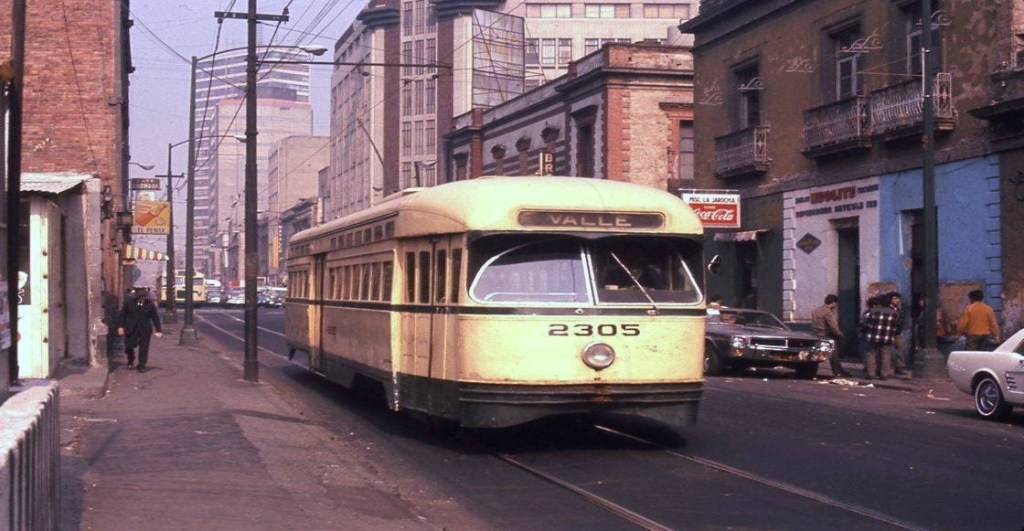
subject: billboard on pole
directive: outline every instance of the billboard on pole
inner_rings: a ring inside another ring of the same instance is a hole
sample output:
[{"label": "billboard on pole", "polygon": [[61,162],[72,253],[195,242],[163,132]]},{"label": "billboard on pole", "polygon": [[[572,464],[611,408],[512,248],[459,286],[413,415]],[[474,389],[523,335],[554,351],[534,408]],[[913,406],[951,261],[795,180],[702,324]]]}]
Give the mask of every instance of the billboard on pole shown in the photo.
[{"label": "billboard on pole", "polygon": [[170,203],[166,201],[136,201],[134,207],[134,216],[132,230],[132,234],[139,234],[162,235],[168,234],[170,222]]}]

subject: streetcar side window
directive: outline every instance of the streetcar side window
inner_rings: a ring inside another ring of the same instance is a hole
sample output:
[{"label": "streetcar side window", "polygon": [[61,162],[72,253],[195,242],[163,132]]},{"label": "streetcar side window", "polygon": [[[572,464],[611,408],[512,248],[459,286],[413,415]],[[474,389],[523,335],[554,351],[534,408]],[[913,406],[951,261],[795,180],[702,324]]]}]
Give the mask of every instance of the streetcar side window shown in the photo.
[{"label": "streetcar side window", "polygon": [[447,254],[446,250],[442,249],[436,252],[436,264],[435,281],[434,285],[435,289],[435,303],[442,303],[446,302],[445,299],[446,287],[447,289],[446,279],[447,267],[446,269]]},{"label": "streetcar side window", "polygon": [[412,303],[415,302],[415,286],[416,272],[415,253],[411,252],[407,252],[406,255],[405,273],[406,291],[406,302]]},{"label": "streetcar side window", "polygon": [[370,293],[369,300],[380,300],[380,262],[375,262],[370,265],[371,270],[370,281]]},{"label": "streetcar side window", "polygon": [[423,303],[430,303],[430,280],[431,266],[430,262],[431,258],[430,252],[426,251],[421,251],[419,255],[419,279],[418,302]]},{"label": "streetcar side window", "polygon": [[382,263],[382,285],[383,289],[382,300],[389,301],[392,299],[393,278],[394,270],[394,266],[392,260],[388,260]]},{"label": "streetcar side window", "polygon": [[452,250],[451,266],[450,295],[449,301],[454,304],[459,303],[460,293],[460,288],[462,260],[462,249],[458,248]]}]

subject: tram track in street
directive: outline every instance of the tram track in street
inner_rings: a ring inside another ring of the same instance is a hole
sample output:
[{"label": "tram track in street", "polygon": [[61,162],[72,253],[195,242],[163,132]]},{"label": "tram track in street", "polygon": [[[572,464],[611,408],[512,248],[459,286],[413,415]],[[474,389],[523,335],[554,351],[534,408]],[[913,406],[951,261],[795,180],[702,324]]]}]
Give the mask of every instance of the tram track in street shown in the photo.
[{"label": "tram track in street", "polygon": [[[778,492],[802,498],[829,508],[849,513],[882,525],[902,530],[925,531],[929,528],[873,509],[838,499],[825,494],[773,479],[714,460],[702,457],[670,447],[656,441],[600,424],[591,424],[591,428],[604,435],[622,441],[647,447],[677,459],[682,459],[701,468],[713,470],[744,481],[748,481]],[[485,451],[501,461],[526,472],[560,489],[568,491],[595,506],[639,528],[654,531],[672,530],[676,527],[645,515],[638,509],[628,507],[612,499],[529,463],[513,454],[502,451],[484,442],[464,435],[462,440]]]}]

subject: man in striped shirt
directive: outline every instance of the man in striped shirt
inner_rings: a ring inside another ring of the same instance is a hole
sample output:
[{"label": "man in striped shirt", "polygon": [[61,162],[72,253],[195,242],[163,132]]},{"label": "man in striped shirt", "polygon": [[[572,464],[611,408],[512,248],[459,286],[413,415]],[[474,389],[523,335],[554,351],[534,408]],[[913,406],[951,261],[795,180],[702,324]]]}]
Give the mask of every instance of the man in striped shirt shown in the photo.
[{"label": "man in striped shirt", "polygon": [[861,335],[867,346],[865,362],[866,380],[876,379],[886,380],[892,373],[890,350],[895,338],[899,324],[897,314],[888,303],[890,301],[880,301],[876,298],[868,303],[869,309],[862,316],[860,324]]}]

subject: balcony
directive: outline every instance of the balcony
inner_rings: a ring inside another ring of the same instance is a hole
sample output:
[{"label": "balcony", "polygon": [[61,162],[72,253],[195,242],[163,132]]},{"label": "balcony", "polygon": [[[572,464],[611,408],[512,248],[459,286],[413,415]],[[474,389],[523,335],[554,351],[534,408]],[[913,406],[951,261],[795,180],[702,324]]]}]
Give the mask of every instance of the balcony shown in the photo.
[{"label": "balcony", "polygon": [[[871,133],[874,138],[884,141],[921,134],[923,130],[923,105],[922,84],[920,79],[913,79],[872,92],[870,99],[870,115]],[[948,73],[937,73],[933,87],[934,103],[935,131],[950,131],[954,129],[956,115],[952,99],[952,75]]]},{"label": "balcony", "polygon": [[809,158],[818,158],[846,151],[867,149],[872,146],[868,124],[868,110],[869,100],[865,95],[851,98],[810,109],[804,112],[804,155]]},{"label": "balcony", "polygon": [[767,155],[768,126],[756,126],[715,138],[714,172],[717,177],[724,178],[762,174],[768,171],[770,160]]},{"label": "balcony", "polygon": [[1024,65],[1020,65],[1014,69],[1006,69],[995,72],[990,75],[991,84],[989,88],[989,104],[968,111],[976,118],[988,120],[997,120],[1011,117],[1024,111]]}]

